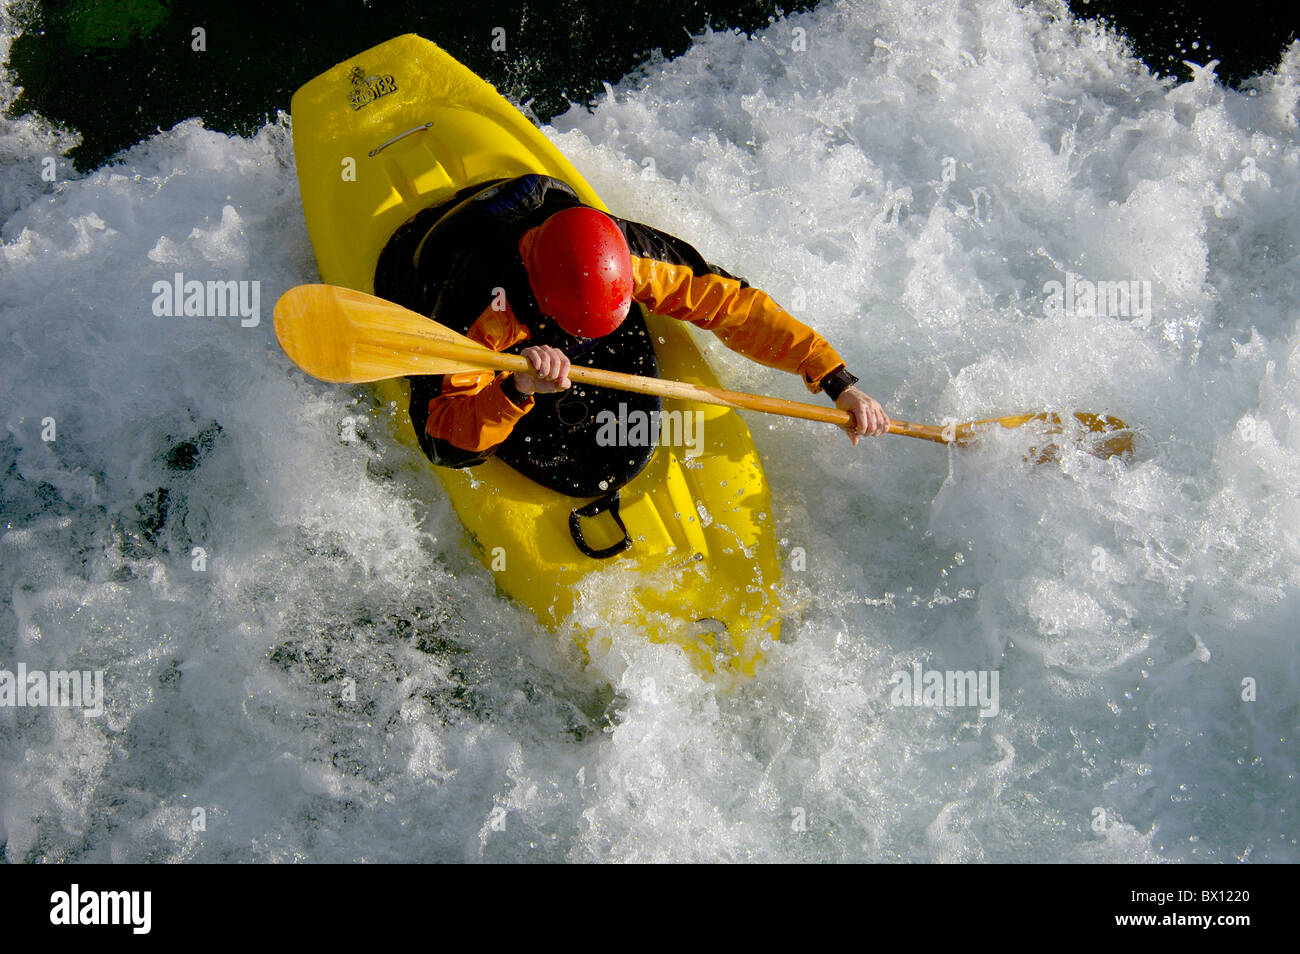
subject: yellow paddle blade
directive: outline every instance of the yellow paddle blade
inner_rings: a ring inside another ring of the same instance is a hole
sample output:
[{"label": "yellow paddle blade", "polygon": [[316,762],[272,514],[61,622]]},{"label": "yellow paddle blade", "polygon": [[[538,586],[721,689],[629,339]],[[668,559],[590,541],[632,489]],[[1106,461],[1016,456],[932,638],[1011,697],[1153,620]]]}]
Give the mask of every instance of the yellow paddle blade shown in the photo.
[{"label": "yellow paddle blade", "polygon": [[[333,383],[363,383],[410,375],[458,373],[464,371],[480,371],[493,365],[496,353],[459,334],[402,307],[370,295],[332,285],[298,285],[283,294],[274,308],[274,326],[283,350],[297,366],[314,377]],[[448,357],[448,350],[471,348],[467,361]]]},{"label": "yellow paddle blade", "polygon": [[[1087,452],[1101,459],[1116,457],[1131,458],[1135,451],[1135,431],[1119,418],[1109,415],[1101,415],[1084,412],[1073,412],[1074,425],[1068,425],[1056,412],[1034,412],[975,423],[969,427],[996,423],[1005,428],[1014,428],[1035,422],[1047,422],[1046,434],[1051,435],[1065,435],[1074,437]],[[1030,448],[1026,457],[1040,464],[1058,459],[1059,445],[1054,442],[1041,447]],[[1076,432],[1071,435],[1066,434],[1071,430]]]},{"label": "yellow paddle blade", "polygon": [[[889,432],[939,443],[966,446],[974,445],[994,424],[1010,430],[1035,422],[1047,422],[1047,435],[1062,435],[1080,440],[1087,451],[1102,459],[1116,456],[1131,457],[1134,452],[1135,431],[1117,417],[1081,412],[1073,413],[1074,423],[1068,424],[1055,412],[1041,411],[946,425],[925,425],[893,420]],[[1055,442],[1040,448],[1031,448],[1027,457],[1041,463],[1055,459],[1059,448]]]}]

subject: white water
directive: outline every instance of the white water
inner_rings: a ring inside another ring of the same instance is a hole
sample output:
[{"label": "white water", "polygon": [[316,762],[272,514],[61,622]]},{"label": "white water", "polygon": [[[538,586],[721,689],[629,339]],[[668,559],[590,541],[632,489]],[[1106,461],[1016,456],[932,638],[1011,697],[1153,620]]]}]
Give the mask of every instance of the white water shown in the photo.
[{"label": "white water", "polygon": [[[0,434],[0,668],[105,669],[108,714],[92,720],[66,709],[0,708],[0,839],[6,860],[543,860],[1296,861],[1300,426],[1300,268],[1300,45],[1247,93],[1224,90],[1208,68],[1180,87],[1156,81],[1111,37],[1047,5],[837,3],[776,23],[754,39],[718,33],[557,121],[551,135],[618,212],[676,231],[816,325],[896,418],[961,420],[1045,406],[1116,413],[1148,433],[1148,459],[1128,467],[1068,451],[1058,467],[1023,463],[1029,434],[1009,432],[960,454],[894,437],[852,449],[840,434],[803,423],[750,419],[772,482],[783,546],[806,550],[807,570],[786,574],[793,616],[760,676],[737,693],[718,694],[673,651],[627,635],[587,674],[524,612],[498,599],[426,469],[390,437],[364,397],[304,380],[277,350],[268,312],[283,288],[316,278],[283,124],[244,141],[182,123],[92,174],[43,183],[39,163],[74,141],[30,119],[0,119],[0,308],[4,429]],[[154,317],[152,285],[179,270],[188,278],[260,280],[263,321]],[[999,670],[1000,712],[890,706],[891,674],[917,663],[931,670]],[[1068,270],[1088,280],[1151,281],[1152,320],[1044,315],[1042,286]],[[801,397],[800,385],[712,347],[729,386]],[[342,680],[355,680],[357,703],[339,701]]]}]

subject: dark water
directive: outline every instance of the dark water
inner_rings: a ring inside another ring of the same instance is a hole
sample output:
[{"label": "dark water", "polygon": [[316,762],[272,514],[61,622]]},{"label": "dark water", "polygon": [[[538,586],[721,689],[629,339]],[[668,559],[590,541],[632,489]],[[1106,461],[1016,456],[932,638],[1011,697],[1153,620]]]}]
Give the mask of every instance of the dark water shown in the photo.
[{"label": "dark water", "polygon": [[1184,61],[1203,64],[1213,60],[1221,61],[1215,72],[1226,83],[1235,86],[1276,65],[1281,51],[1300,34],[1300,6],[1293,2],[1270,2],[1263,0],[1232,2],[1201,0],[1173,3],[1146,3],[1129,0],[1070,0],[1070,6],[1077,17],[1102,19],[1129,38],[1138,56],[1156,73],[1187,79],[1191,73]]},{"label": "dark water", "polygon": [[[688,48],[691,36],[708,28],[754,30],[779,11],[803,10],[813,5],[760,0],[625,0],[613,5],[582,0],[511,0],[484,5],[432,0],[281,0],[275,3],[238,0],[48,0],[33,7],[23,35],[14,43],[11,60],[24,90],[15,110],[33,110],[79,131],[85,139],[72,156],[80,168],[92,167],[157,130],[197,115],[211,128],[248,135],[281,109],[288,111],[291,95],[303,83],[338,62],[400,33],[415,32],[433,40],[518,102],[527,102],[542,121],[600,90],[602,80],[616,81],[660,49],[669,58]],[[204,29],[204,51],[195,50],[195,28]]]},{"label": "dark water", "polygon": [[[157,130],[197,115],[211,128],[248,135],[288,104],[295,88],[335,63],[397,34],[414,31],[434,40],[518,102],[532,101],[532,112],[544,122],[574,101],[582,102],[643,63],[658,49],[667,58],[686,50],[691,36],[708,28],[753,31],[777,15],[816,5],[768,0],[627,0],[601,4],[588,0],[512,0],[484,5],[436,0],[285,0],[278,2],[228,0],[44,0],[20,15],[26,30],[13,46],[12,63],[24,91],[14,110],[33,110],[81,132],[84,142],[72,155],[78,167],[92,167]],[[1296,6],[1268,2],[1135,4],[1121,0],[1073,0],[1076,15],[1102,17],[1129,36],[1137,53],[1156,71],[1186,77],[1185,60],[1220,59],[1219,76],[1234,85],[1277,64],[1281,49],[1296,35]],[[196,50],[195,29],[203,29],[203,50]]]}]

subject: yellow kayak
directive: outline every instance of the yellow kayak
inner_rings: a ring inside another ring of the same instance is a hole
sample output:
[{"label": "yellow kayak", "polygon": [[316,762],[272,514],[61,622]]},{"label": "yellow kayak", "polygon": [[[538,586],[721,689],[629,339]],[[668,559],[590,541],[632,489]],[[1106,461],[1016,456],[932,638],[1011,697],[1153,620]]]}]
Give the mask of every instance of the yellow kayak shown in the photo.
[{"label": "yellow kayak", "polygon": [[[475,549],[503,592],[527,607],[550,629],[569,625],[589,652],[597,651],[604,631],[630,625],[653,641],[678,644],[704,672],[753,674],[762,639],[778,637],[780,605],[774,589],[781,575],[767,483],[747,426],[733,410],[664,400],[664,421],[700,412],[702,447],[660,446],[640,473],[618,491],[615,506],[546,489],[495,458],[466,470],[434,467]],[[322,281],[373,294],[376,264],[394,232],[414,215],[477,183],[533,173],[554,176],[571,186],[586,204],[608,211],[597,195],[547,138],[488,84],[434,44],[412,33],[383,43],[326,71],[299,89],[292,101],[294,147],[305,215]],[[684,323],[652,314],[646,318],[663,377],[716,387],[716,380]],[[397,435],[420,454],[408,416],[409,384],[395,380],[379,385],[384,402],[397,406]]]}]

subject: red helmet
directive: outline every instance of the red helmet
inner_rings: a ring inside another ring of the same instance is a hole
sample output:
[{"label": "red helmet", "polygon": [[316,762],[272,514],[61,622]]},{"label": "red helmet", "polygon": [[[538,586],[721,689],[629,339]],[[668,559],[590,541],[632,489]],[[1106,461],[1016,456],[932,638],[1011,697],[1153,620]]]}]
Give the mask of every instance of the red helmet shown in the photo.
[{"label": "red helmet", "polygon": [[630,251],[622,232],[610,217],[593,208],[578,205],[553,214],[539,227],[525,265],[531,287],[542,312],[551,317],[570,335],[587,338],[600,337],[614,331],[628,314],[633,286]]}]

